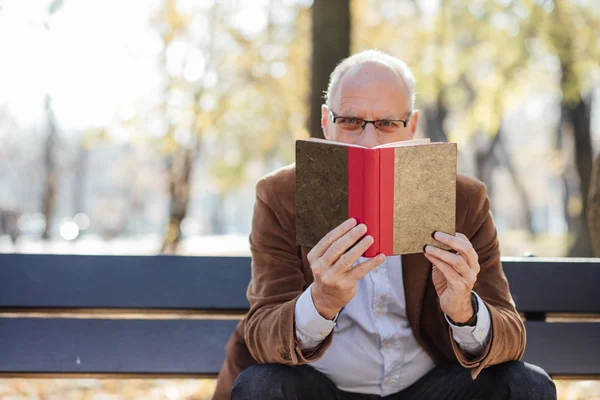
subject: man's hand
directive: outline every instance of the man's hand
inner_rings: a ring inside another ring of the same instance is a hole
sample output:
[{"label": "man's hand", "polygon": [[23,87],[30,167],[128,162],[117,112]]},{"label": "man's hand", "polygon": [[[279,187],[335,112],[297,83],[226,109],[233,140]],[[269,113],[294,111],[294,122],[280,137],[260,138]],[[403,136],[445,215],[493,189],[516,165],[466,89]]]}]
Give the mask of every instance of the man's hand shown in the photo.
[{"label": "man's hand", "polygon": [[446,245],[457,252],[458,254],[432,246],[426,246],[424,255],[433,265],[432,279],[439,299],[442,311],[457,323],[464,323],[473,317],[473,309],[471,303],[471,292],[477,279],[480,268],[478,261],[478,256],[471,243],[465,235],[458,233],[454,236],[437,231],[434,236],[437,241]]},{"label": "man's hand", "polygon": [[355,218],[350,218],[330,232],[308,253],[307,258],[310,264],[314,277],[314,283],[311,289],[311,293],[314,305],[321,316],[330,320],[355,296],[357,282],[369,272],[385,260],[385,256],[381,254],[364,262],[352,267],[359,258],[373,243],[373,237],[369,235],[363,237],[367,231],[367,227],[363,224],[357,225]]}]

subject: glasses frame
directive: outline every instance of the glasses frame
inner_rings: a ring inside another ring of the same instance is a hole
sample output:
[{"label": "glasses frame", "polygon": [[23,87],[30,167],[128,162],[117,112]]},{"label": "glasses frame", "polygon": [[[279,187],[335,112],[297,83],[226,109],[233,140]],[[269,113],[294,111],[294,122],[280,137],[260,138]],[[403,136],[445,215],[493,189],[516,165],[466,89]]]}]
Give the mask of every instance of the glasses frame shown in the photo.
[{"label": "glasses frame", "polygon": [[372,123],[375,129],[379,130],[376,124],[378,122],[388,121],[389,122],[399,122],[403,123],[403,127],[406,128],[415,110],[410,111],[408,115],[405,120],[395,119],[368,120],[356,117],[343,116],[339,116],[334,113],[332,109],[327,109],[331,115],[334,125],[338,119],[347,118],[351,118],[355,119],[359,121],[363,121],[363,124],[360,130],[364,130],[367,124]]}]

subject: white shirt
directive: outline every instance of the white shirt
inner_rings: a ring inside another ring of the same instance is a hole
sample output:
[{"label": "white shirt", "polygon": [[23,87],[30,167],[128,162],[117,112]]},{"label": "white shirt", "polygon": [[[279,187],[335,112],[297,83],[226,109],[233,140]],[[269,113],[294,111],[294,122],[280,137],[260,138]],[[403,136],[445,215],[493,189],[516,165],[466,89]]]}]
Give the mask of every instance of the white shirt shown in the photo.
[{"label": "white shirt", "polygon": [[[384,396],[399,392],[418,380],[434,367],[434,362],[416,340],[407,319],[402,270],[401,256],[388,256],[384,262],[358,282],[355,297],[347,304],[333,321],[327,320],[318,313],[313,303],[310,287],[301,295],[296,304],[295,313],[296,336],[302,350],[315,348],[334,330],[335,334],[330,347],[322,358],[310,365],[325,375],[344,391]],[[476,327],[459,327],[451,324],[454,339],[463,351],[472,355],[478,355],[485,349],[490,333],[490,314],[481,299],[476,294],[479,304]],[[361,257],[355,265],[367,259]]]}]

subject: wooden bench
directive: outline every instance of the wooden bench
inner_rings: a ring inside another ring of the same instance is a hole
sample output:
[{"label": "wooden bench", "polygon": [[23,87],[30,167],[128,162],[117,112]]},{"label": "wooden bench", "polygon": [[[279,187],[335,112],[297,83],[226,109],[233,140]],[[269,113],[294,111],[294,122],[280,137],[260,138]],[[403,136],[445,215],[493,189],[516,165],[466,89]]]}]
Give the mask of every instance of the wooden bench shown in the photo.
[{"label": "wooden bench", "polygon": [[[250,258],[244,257],[114,256],[38,255],[5,255],[0,256],[0,377],[215,377],[224,359],[224,346],[236,324],[249,307],[244,293],[250,278]],[[598,377],[600,371],[600,259],[570,259],[506,258],[503,263],[517,306],[527,320],[527,348],[524,359],[541,366],[555,377]]]}]

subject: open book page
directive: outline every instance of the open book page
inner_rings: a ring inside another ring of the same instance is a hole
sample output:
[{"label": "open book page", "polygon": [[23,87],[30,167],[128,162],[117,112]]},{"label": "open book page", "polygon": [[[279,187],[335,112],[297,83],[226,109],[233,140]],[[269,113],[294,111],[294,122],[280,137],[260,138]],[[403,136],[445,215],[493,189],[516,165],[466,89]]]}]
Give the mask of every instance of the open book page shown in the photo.
[{"label": "open book page", "polygon": [[[428,144],[430,143],[430,138],[425,138],[423,139],[416,139],[389,143],[373,147],[373,149],[384,148],[392,148],[408,146]],[[363,146],[334,141],[318,138],[309,138],[308,141],[346,146],[350,147],[367,148]]]},{"label": "open book page", "polygon": [[429,138],[426,138],[422,139],[416,139],[397,142],[389,143],[381,145],[374,147],[374,149],[383,148],[392,148],[408,146],[421,145],[430,143],[430,139]]},{"label": "open book page", "polygon": [[363,146],[357,145],[340,142],[324,139],[311,137],[307,140],[313,142],[317,142],[326,144],[330,144],[346,146],[351,147],[366,148]]}]

